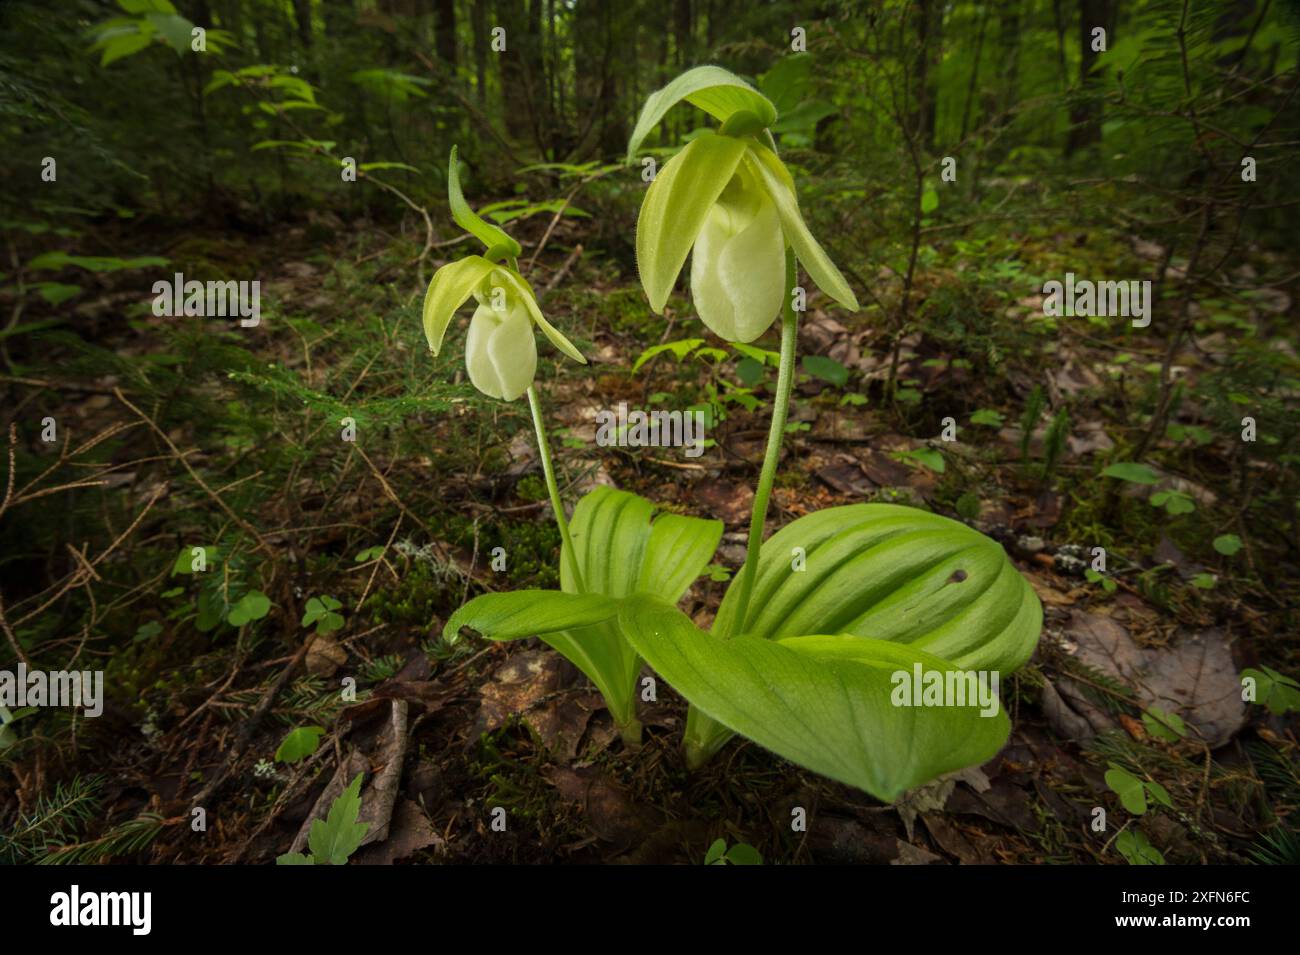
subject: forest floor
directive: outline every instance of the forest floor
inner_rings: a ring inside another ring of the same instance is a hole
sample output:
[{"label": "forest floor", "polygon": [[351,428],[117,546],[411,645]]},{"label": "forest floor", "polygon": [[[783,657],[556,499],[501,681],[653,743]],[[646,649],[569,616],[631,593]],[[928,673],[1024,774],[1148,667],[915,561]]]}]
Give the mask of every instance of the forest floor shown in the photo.
[{"label": "forest floor", "polygon": [[[0,794],[27,819],[62,788],[87,787],[102,809],[31,852],[162,862],[269,862],[294,847],[347,781],[364,771],[363,816],[372,832],[353,862],[701,862],[714,839],[752,844],[768,863],[1121,863],[1116,831],[1139,829],[1169,862],[1253,862],[1300,802],[1296,721],[1241,702],[1239,671],[1262,662],[1294,673],[1298,653],[1284,623],[1294,612],[1285,579],[1296,558],[1282,531],[1250,526],[1242,492],[1265,473],[1237,452],[1236,435],[1178,431],[1158,436],[1159,485],[1195,503],[1190,517],[1152,506],[1148,488],[1098,476],[1099,464],[1134,442],[1133,383],[1161,361],[1163,340],[1068,319],[1046,326],[1034,294],[968,296],[973,283],[999,284],[991,264],[959,265],[957,252],[922,269],[913,296],[985,327],[979,340],[917,328],[900,341],[897,400],[885,401],[891,346],[882,323],[811,304],[800,329],[800,354],[831,357],[849,376],[800,377],[768,529],[825,506],[878,499],[911,503],[963,519],[1001,541],[1044,603],[1044,635],[1030,664],[1003,687],[1014,731],[997,758],[885,806],[736,739],[702,770],[687,773],[679,749],[686,705],[660,682],[656,703],[643,705],[644,746],[628,752],[591,686],[564,659],[536,643],[444,642],[442,625],[465,598],[486,589],[554,585],[558,546],[524,403],[501,405],[458,391],[417,399],[432,370],[418,325],[420,287],[410,241],[376,222],[315,213],[266,235],[161,233],[156,244],[178,272],[231,274],[254,262],[264,285],[261,328],[152,316],[133,273],[104,273],[76,317],[95,354],[63,342],[7,378],[20,417],[66,421],[72,447],[110,431],[46,481],[69,480],[79,460],[102,484],[22,504],[33,541],[54,532],[59,558],[32,549],[6,582],[11,622],[76,567],[62,551],[94,556],[122,536],[54,621],[29,620],[22,642],[63,641],[38,656],[103,660],[108,686],[105,715],[22,735],[0,776]],[[540,343],[539,384],[567,503],[600,482],[640,493],[669,509],[727,522],[714,568],[689,590],[682,607],[707,625],[742,554],[769,411],[773,374],[737,393],[731,363],[665,351],[629,371],[648,345],[704,335],[680,297],[666,319],[650,314],[628,262],[582,249],[588,225],[564,218],[529,274],[549,315],[590,357],[582,369]],[[619,406],[680,408],[709,398],[725,393],[706,454],[597,447],[595,412]],[[204,588],[219,588],[228,605],[254,584],[272,606],[256,626],[200,625]],[[1008,237],[1023,278],[1057,274],[1063,237],[1046,231]],[[1115,766],[1164,787],[1169,802],[1133,816],[1103,778]],[[1186,383],[1221,367],[1215,350],[1233,331],[1205,328],[1174,360]],[[1085,254],[1147,270],[1155,251],[1129,236],[1095,237]],[[293,764],[273,759],[289,729],[321,726],[320,746]],[[327,595],[340,602],[341,630],[300,624],[307,601]],[[1261,300],[1227,310],[1240,322],[1280,321],[1291,303]],[[212,573],[188,574],[182,563],[192,544],[213,544]],[[1196,727],[1180,738],[1142,716],[1155,705]],[[439,366],[460,360],[466,316],[458,318]],[[542,215],[518,225],[527,256],[548,222]],[[150,838],[131,844],[122,826],[149,812]],[[1086,577],[1094,546],[1108,549],[1106,581]],[[1068,434],[1053,433],[1047,406],[1072,408]],[[1224,534],[1245,542],[1232,559],[1207,547]],[[30,442],[30,475],[59,455]],[[488,566],[494,546],[508,548],[506,582]],[[356,415],[357,440],[341,440],[341,417]],[[1024,410],[1035,382],[1043,384],[1043,407]],[[206,831],[193,830],[191,806],[206,808]],[[356,701],[340,698],[342,678],[356,679]],[[429,271],[463,247],[437,247]],[[494,831],[492,807],[506,808],[506,831]],[[942,441],[945,417],[957,421],[957,441]],[[885,304],[898,282],[879,277]]]}]

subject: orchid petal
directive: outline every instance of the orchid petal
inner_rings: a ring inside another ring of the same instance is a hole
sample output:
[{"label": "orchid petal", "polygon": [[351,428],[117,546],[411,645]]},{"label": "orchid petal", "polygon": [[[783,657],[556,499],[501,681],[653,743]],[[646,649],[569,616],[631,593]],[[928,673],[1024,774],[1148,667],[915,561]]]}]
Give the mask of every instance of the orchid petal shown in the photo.
[{"label": "orchid petal", "polygon": [[518,273],[506,268],[497,270],[504,276],[504,280],[510,285],[522,301],[531,317],[551,343],[568,357],[582,364],[587,364],[586,359],[568,339],[544,317],[530,285]]},{"label": "orchid petal", "polygon": [[797,258],[817,286],[845,308],[855,312],[859,307],[855,294],[841,273],[809,230],[799,209],[793,179],[784,165],[771,150],[758,146],[750,146],[745,157],[746,167],[759,177],[775,204],[786,242],[793,248]]},{"label": "orchid petal", "polygon": [[535,377],[537,360],[536,343],[527,311],[517,304],[504,315],[485,305],[479,307],[472,318],[466,344],[466,364],[470,379],[476,388],[491,397],[511,401],[525,393]]},{"label": "orchid petal", "polygon": [[435,273],[426,292],[423,308],[423,327],[431,350],[435,355],[439,353],[444,335],[454,313],[475,291],[484,278],[496,268],[491,262],[479,256],[469,256],[443,266]]},{"label": "orchid petal", "polygon": [[642,282],[653,311],[662,312],[680,271],[711,210],[731,180],[745,153],[745,141],[705,131],[666,163],[649,187],[638,218],[636,245],[638,265]]}]

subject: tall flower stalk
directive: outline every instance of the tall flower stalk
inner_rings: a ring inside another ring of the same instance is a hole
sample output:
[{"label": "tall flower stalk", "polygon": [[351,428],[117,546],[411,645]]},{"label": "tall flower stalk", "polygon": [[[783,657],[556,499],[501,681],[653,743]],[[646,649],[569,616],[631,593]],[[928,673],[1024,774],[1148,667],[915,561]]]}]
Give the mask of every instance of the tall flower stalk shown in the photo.
[{"label": "tall flower stalk", "polygon": [[551,456],[538,394],[535,387],[530,385],[526,392],[528,398],[539,451],[539,455],[551,504],[562,543],[562,550],[569,555],[570,568],[579,593],[587,590],[577,559],[577,554],[572,541],[564,507],[559,492]]},{"label": "tall flower stalk", "polygon": [[448,178],[449,203],[455,222],[485,245],[484,255],[470,255],[441,267],[434,275],[426,293],[423,311],[424,328],[431,352],[437,355],[453,315],[472,296],[478,303],[466,340],[466,364],[472,384],[485,394],[508,402],[527,394],[547,489],[564,550],[568,554],[578,591],[585,590],[559,492],[537,391],[534,386],[537,358],[534,325],[565,355],[584,364],[586,360],[560,331],[546,320],[528,283],[520,276],[517,258],[521,246],[502,229],[483,220],[467,204],[460,188],[457,152],[454,146],[449,157]]},{"label": "tall flower stalk", "polygon": [[822,291],[851,311],[859,307],[853,291],[808,229],[799,208],[792,176],[779,158],[769,129],[778,118],[773,104],[741,79],[718,67],[699,67],[684,74],[648,98],[629,145],[629,159],[668,110],[683,99],[720,120],[719,129],[703,131],[665,164],[647,191],[637,225],[637,252],[642,282],[652,308],[662,311],[687,257],[691,256],[691,298],[702,322],[726,341],[745,343],[757,339],[782,314],[779,372],[770,430],[753,506],[737,624],[740,633],[744,628],[794,380],[797,319],[793,298],[799,262]]},{"label": "tall flower stalk", "polygon": [[741,572],[739,606],[737,613],[737,632],[746,633],[749,603],[752,595],[770,497],[779,460],[795,373],[795,355],[797,340],[798,313],[794,307],[793,294],[797,272],[795,254],[788,247],[785,252],[785,300],[782,311],[781,336],[777,385],[764,460],[754,498],[744,564]]}]

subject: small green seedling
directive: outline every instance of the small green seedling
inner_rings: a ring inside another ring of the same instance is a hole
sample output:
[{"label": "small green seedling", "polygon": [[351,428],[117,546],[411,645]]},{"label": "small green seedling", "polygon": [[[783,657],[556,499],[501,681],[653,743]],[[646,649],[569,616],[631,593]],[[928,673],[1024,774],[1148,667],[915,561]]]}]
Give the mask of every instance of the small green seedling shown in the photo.
[{"label": "small green seedling", "polygon": [[1151,495],[1150,502],[1154,507],[1163,507],[1170,515],[1175,516],[1191,513],[1196,509],[1193,499],[1188,495],[1182,492],[1174,490],[1164,490]]},{"label": "small green seedling", "polygon": [[1241,551],[1243,544],[1241,540],[1237,535],[1231,534],[1227,534],[1216,537],[1213,542],[1213,547],[1215,551],[1222,555],[1230,557]]},{"label": "small green seedling", "polygon": [[1151,707],[1142,714],[1142,721],[1149,735],[1155,738],[1166,742],[1175,743],[1187,736],[1187,728],[1183,720],[1177,714],[1168,712],[1156,707]]},{"label": "small green seedling", "polygon": [[279,856],[276,861],[276,865],[344,865],[360,845],[369,829],[369,824],[357,822],[361,806],[360,793],[362,774],[358,773],[349,785],[333,802],[325,820],[317,819],[313,821],[308,840],[310,856],[299,853],[289,853]]},{"label": "small green seedling", "polygon": [[1141,831],[1133,830],[1125,830],[1116,837],[1115,844],[1116,848],[1130,865],[1165,865],[1165,860],[1162,854],[1155,848]]},{"label": "small green seedling", "polygon": [[803,370],[812,377],[832,385],[841,389],[847,385],[849,373],[848,369],[838,361],[824,356],[806,355],[802,360]]},{"label": "small green seedling", "polygon": [[916,463],[938,474],[944,473],[946,468],[945,460],[941,452],[927,447],[923,447],[905,451],[897,452],[891,455],[894,459],[904,462]]},{"label": "small green seedling", "polygon": [[312,754],[318,747],[320,738],[326,730],[322,727],[313,725],[295,728],[287,734],[277,750],[274,757],[275,761],[291,764],[295,763]]},{"label": "small green seedling", "polygon": [[1153,781],[1144,781],[1111,762],[1111,767],[1105,774],[1106,785],[1119,795],[1122,804],[1127,810],[1135,815],[1144,815],[1148,808],[1147,796],[1156,804],[1172,809],[1172,801],[1166,789],[1161,785]]},{"label": "small green seedling", "polygon": [[1148,466],[1137,462],[1117,462],[1103,470],[1102,476],[1114,478],[1128,482],[1144,485],[1156,484],[1160,479],[1159,475]]},{"label": "small green seedling", "polygon": [[1262,664],[1259,668],[1248,668],[1242,671],[1240,675],[1243,687],[1243,700],[1265,706],[1273,714],[1279,716],[1300,710],[1300,684],[1294,679]]},{"label": "small green seedling", "polygon": [[704,865],[762,865],[762,855],[753,847],[744,843],[738,843],[728,849],[726,839],[718,838],[710,847],[705,857]]},{"label": "small green seedling", "polygon": [[1085,578],[1091,583],[1100,583],[1103,589],[1107,593],[1112,593],[1116,591],[1117,585],[1111,578],[1092,568],[1085,569]]},{"label": "small green seedling", "polygon": [[323,636],[341,629],[345,624],[344,618],[336,612],[342,605],[339,601],[332,597],[325,595],[308,599],[303,618],[300,625],[307,628],[315,624],[317,636]]}]

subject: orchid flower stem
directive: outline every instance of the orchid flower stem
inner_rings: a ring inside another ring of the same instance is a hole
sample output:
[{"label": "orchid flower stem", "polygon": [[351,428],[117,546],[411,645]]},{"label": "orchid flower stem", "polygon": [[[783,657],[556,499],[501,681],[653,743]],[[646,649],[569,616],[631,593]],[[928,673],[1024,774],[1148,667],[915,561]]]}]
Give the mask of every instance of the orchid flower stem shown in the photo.
[{"label": "orchid flower stem", "polygon": [[741,588],[733,634],[747,633],[748,609],[756,577],[765,521],[780,454],[794,378],[798,315],[793,306],[793,290],[796,280],[796,263],[793,250],[787,247],[785,257],[786,284],[782,318],[778,380],[765,456],[754,499],[745,560],[742,570]]},{"label": "orchid flower stem", "polygon": [[535,387],[530,384],[527,393],[536,434],[540,458],[552,507],[561,538],[563,551],[568,553],[576,587],[579,593],[585,592],[586,588],[576,557],[576,551],[573,546],[563,504],[560,497],[542,415],[539,398]]}]

